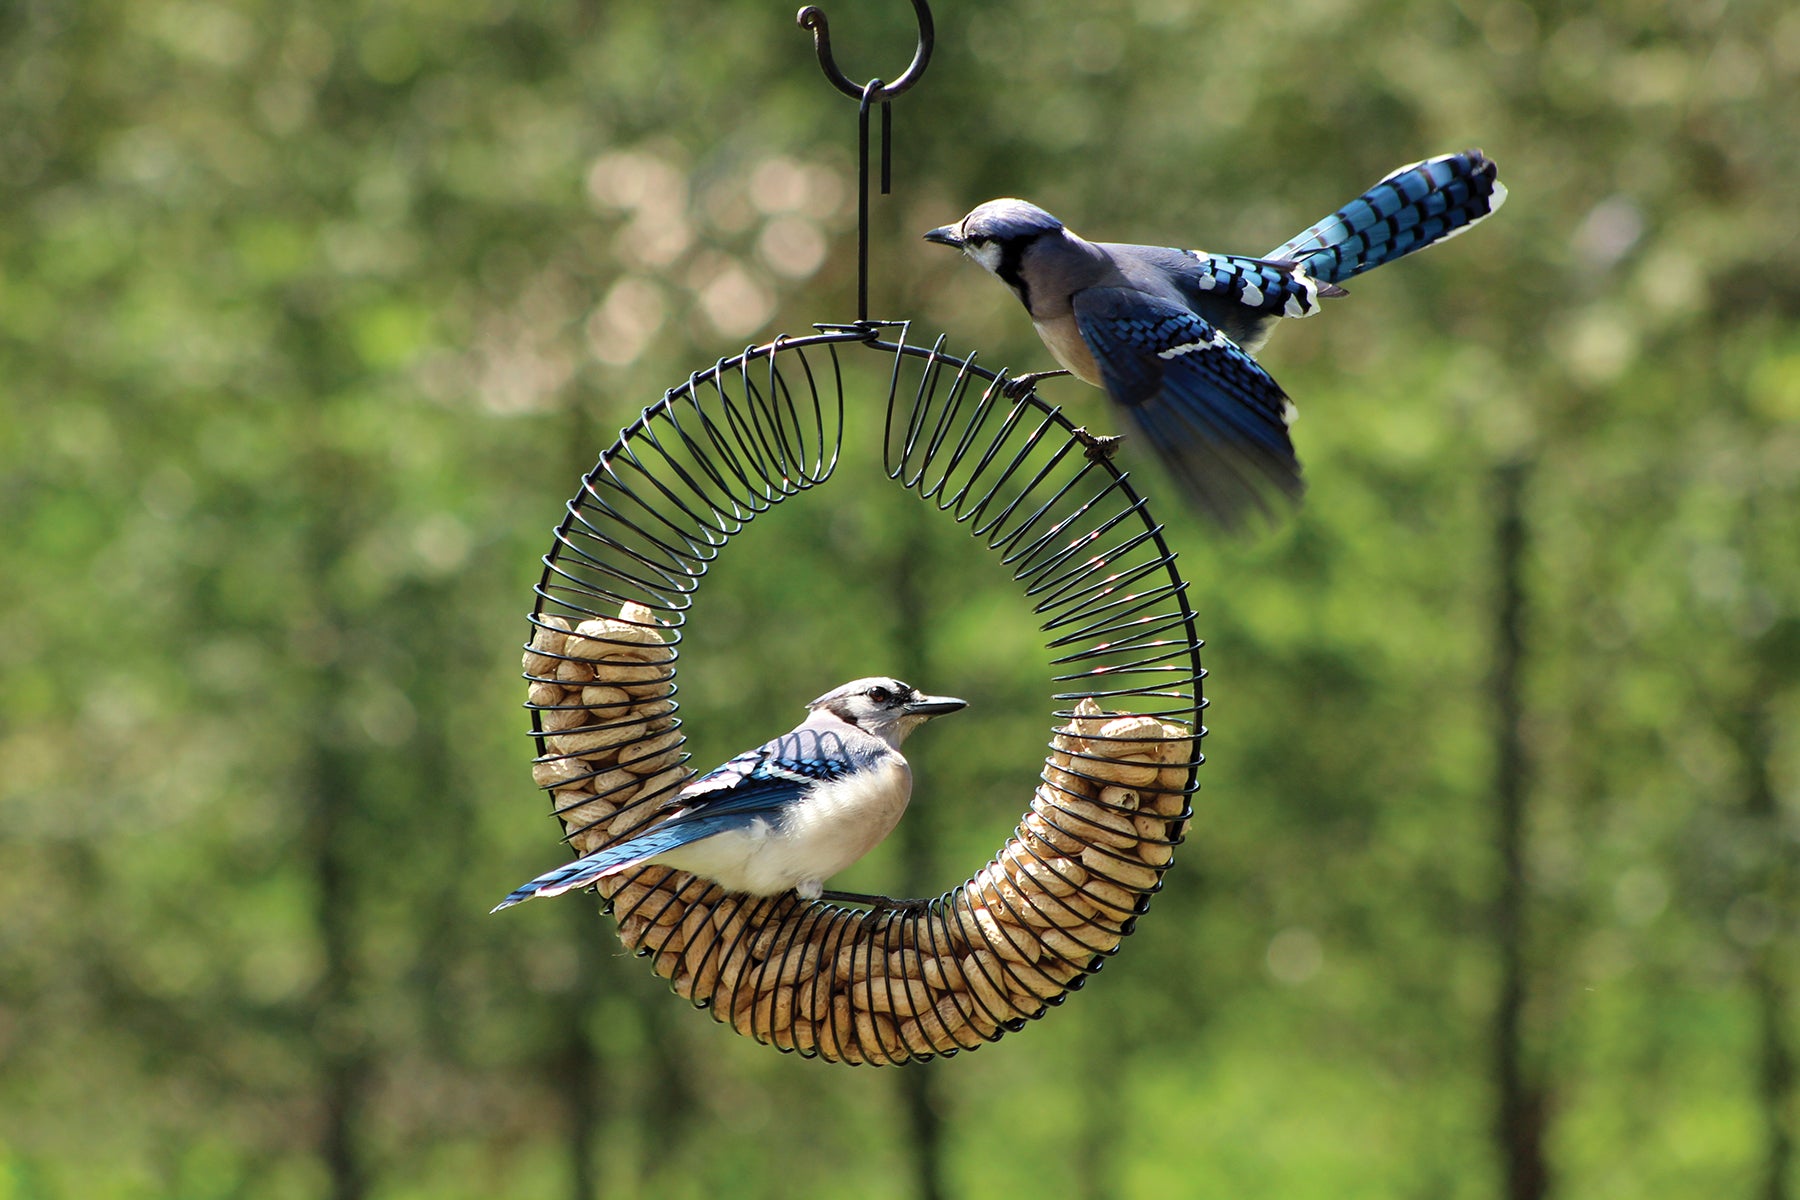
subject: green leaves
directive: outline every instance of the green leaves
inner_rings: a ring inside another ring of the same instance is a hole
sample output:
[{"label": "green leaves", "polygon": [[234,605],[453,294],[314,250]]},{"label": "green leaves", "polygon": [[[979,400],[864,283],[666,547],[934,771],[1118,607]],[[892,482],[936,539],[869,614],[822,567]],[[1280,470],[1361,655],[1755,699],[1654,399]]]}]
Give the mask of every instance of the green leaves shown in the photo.
[{"label": "green leaves", "polygon": [[[539,556],[581,471],[644,403],[747,342],[848,317],[853,302],[854,108],[826,86],[788,10],[760,3],[287,5],[140,0],[0,12],[0,831],[0,1174],[28,1194],[317,1194],[328,1174],[351,1193],[556,1191],[580,1156],[620,1193],[902,1194],[916,1149],[896,1132],[882,1075],[830,1070],[745,1045],[650,985],[580,898],[488,920],[491,898],[562,853],[530,774],[516,658]],[[1755,1082],[1793,1040],[1792,1005],[1800,586],[1800,245],[1788,233],[1800,171],[1791,116],[1797,18],[1777,3],[1558,12],[1508,1],[1423,11],[1388,0],[1250,7],[1058,2],[938,7],[938,58],[895,111],[895,196],[874,198],[872,306],[993,365],[1048,366],[1024,318],[989,281],[918,244],[917,235],[995,194],[1039,200],[1089,236],[1257,253],[1405,162],[1476,143],[1495,156],[1513,199],[1479,231],[1361,279],[1321,317],[1282,331],[1261,359],[1296,401],[1310,498],[1295,522],[1252,545],[1215,543],[1190,524],[1141,446],[1120,450],[1176,538],[1214,675],[1198,815],[1165,892],[1105,974],[1040,1025],[931,1070],[949,1194],[1040,1196],[1044,1178],[1083,1178],[1091,1195],[1492,1196],[1490,1020],[1497,988],[1492,468],[1525,460],[1523,1066],[1546,1091],[1550,1171],[1562,1195],[1746,1193],[1784,1100]],[[915,853],[871,860],[863,886],[921,869],[933,891],[972,872],[1025,807],[1046,734],[1050,672],[1028,609],[989,555],[881,476],[865,410],[838,478],[753,528],[706,582],[683,653],[683,720],[708,762],[756,740],[837,679],[896,668],[977,704],[920,748]],[[895,73],[911,51],[910,12],[831,10],[847,71]],[[1059,380],[1045,394],[1110,433],[1100,393]],[[997,1168],[993,1146],[1029,1146],[1033,1172]],[[851,377],[852,404],[872,404],[884,380]],[[766,1148],[807,1145],[799,1177]]]}]

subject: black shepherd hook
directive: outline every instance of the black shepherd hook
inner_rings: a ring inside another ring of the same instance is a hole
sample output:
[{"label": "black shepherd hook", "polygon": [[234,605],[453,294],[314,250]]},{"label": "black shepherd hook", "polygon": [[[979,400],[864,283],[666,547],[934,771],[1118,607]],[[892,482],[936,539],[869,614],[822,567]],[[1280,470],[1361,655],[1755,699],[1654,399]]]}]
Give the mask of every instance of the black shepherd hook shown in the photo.
[{"label": "black shepherd hook", "polygon": [[911,0],[919,28],[914,57],[899,79],[890,84],[876,77],[860,85],[849,79],[836,64],[831,48],[827,16],[817,5],[807,5],[798,12],[797,23],[814,34],[815,54],[827,79],[841,92],[859,102],[858,322],[867,322],[869,214],[868,160],[868,124],[871,104],[881,104],[881,195],[891,192],[891,100],[915,85],[928,65],[935,44],[935,28],[927,0]]},{"label": "black shepherd hook", "polygon": [[[933,19],[926,0],[911,0],[919,28],[918,41],[913,59],[901,77],[890,85],[879,80],[871,80],[869,84],[858,84],[848,79],[837,65],[831,50],[828,21],[825,13],[816,5],[807,5],[799,11],[797,18],[799,26],[813,32],[816,55],[825,74],[837,89],[850,98],[884,103],[904,93],[916,83],[928,64],[934,47],[935,35]],[[871,83],[876,90],[869,95]]]}]

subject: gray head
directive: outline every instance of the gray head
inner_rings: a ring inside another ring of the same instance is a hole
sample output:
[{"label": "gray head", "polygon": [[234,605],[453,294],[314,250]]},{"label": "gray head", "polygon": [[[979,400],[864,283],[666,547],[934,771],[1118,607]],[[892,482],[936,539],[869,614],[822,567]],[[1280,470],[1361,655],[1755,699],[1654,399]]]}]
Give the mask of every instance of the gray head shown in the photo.
[{"label": "gray head", "polygon": [[966,701],[952,697],[926,695],[910,685],[893,678],[876,676],[859,679],[843,685],[812,701],[807,707],[815,713],[826,712],[897,747],[909,733],[933,717],[966,708]]},{"label": "gray head", "polygon": [[1007,284],[1034,315],[1039,313],[1033,297],[1051,306],[1077,287],[1092,281],[1098,250],[1065,227],[1057,217],[1030,203],[1013,197],[988,201],[971,211],[959,223],[932,230],[923,235],[927,240],[960,249],[969,257]]},{"label": "gray head", "polygon": [[1035,205],[1017,198],[1002,198],[983,203],[969,213],[958,223],[934,229],[923,235],[926,240],[960,249],[986,269],[1004,279],[1008,273],[1002,269],[1010,262],[1016,274],[1016,265],[1026,246],[1046,235],[1062,235],[1065,227],[1056,217]]}]

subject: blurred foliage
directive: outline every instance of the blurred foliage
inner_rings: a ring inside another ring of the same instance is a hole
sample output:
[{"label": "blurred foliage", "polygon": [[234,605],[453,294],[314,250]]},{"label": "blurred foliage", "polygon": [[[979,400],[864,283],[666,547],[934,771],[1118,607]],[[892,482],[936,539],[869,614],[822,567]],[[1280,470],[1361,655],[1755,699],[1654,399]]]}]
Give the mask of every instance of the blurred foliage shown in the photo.
[{"label": "blurred foliage", "polygon": [[[742,0],[266,3],[261,0],[19,0],[0,9],[0,802],[0,1196],[913,1195],[897,1073],[829,1068],[751,1045],[666,995],[579,898],[487,917],[491,902],[560,854],[529,777],[516,658],[538,557],[577,477],[621,424],[691,370],[774,333],[854,316],[854,107],[826,87],[788,7]],[[1499,161],[1512,201],[1471,237],[1361,279],[1325,319],[1283,332],[1263,358],[1297,401],[1312,501],[1290,526],[1248,545],[1175,530],[1208,644],[1214,730],[1191,842],[1141,930],[1097,980],[1038,1026],[925,1071],[945,1129],[944,1190],[962,1196],[1494,1197],[1505,1158],[1491,1128],[1496,951],[1494,470],[1526,464],[1524,1070],[1539,1083],[1552,1188],[1571,1197],[1795,1196],[1800,1107],[1776,1068],[1800,1041],[1800,236],[1800,11],[1779,2],[1309,0],[1257,7],[1181,0],[941,2],[932,70],[896,107],[896,196],[876,203],[873,307],[1025,370],[1046,364],[1024,318],[991,280],[916,237],[993,194],[1026,194],[1095,236],[1257,252],[1406,161],[1478,143]],[[700,598],[682,684],[697,758],[716,762],[840,677],[886,668],[925,629],[920,683],[978,703],[917,742],[919,831],[934,848],[933,892],[981,862],[1023,808],[1048,709],[1044,654],[1000,571],[878,476],[852,426],[852,455],[831,493],[759,521]],[[850,74],[897,73],[912,43],[905,4],[840,5],[833,30]],[[888,580],[918,571],[929,611],[897,611]],[[904,869],[886,849],[845,882],[882,885]],[[1104,423],[1098,394],[1060,383],[1053,397]]]}]

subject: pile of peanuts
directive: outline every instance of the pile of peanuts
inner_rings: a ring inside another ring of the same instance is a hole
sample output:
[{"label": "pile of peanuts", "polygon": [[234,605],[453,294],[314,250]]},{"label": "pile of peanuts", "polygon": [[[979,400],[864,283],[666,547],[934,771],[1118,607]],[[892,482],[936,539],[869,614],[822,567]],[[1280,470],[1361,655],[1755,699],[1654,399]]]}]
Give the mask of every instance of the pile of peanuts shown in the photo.
[{"label": "pile of peanuts", "polygon": [[541,615],[522,663],[529,685],[527,706],[537,711],[544,753],[532,764],[536,785],[549,791],[571,845],[583,855],[622,839],[656,814],[657,802],[678,790],[692,775],[681,765],[683,737],[673,717],[673,647],[667,644],[652,613],[641,605],[628,604],[617,618],[588,619],[573,627],[561,616]]},{"label": "pile of peanuts", "polygon": [[[1126,936],[1185,833],[1193,744],[1189,727],[1146,716],[1109,713],[1085,698],[1053,737],[1042,778],[1023,820],[995,858],[957,889],[917,910],[864,912],[785,895],[766,898],[724,892],[716,883],[654,865],[601,881],[624,946],[646,957],[674,989],[747,1037],[839,1063],[889,1065],[975,1047],[1041,1014]],[[689,779],[671,697],[674,653],[649,609],[626,603],[618,619],[566,620],[542,614],[524,658],[531,707],[538,711],[543,752],[532,768],[576,850],[584,854],[632,835]]]}]

